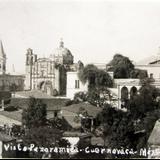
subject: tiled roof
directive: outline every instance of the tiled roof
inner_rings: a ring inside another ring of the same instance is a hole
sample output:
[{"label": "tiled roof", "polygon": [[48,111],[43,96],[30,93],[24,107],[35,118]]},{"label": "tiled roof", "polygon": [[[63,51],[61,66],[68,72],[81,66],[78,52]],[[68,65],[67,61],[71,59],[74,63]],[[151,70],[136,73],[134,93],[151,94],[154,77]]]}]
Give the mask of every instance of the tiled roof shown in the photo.
[{"label": "tiled roof", "polygon": [[79,129],[81,127],[81,123],[80,121],[76,122],[75,119],[76,115],[77,117],[81,108],[82,108],[86,109],[84,110],[87,111],[89,117],[90,116],[94,118],[98,115],[97,114],[101,112],[102,110],[103,109],[92,105],[88,103],[86,103],[82,102],[84,103],[75,104],[68,106],[62,107],[62,115],[68,123],[71,126],[76,129]]},{"label": "tiled roof", "polygon": [[79,129],[81,126],[81,122],[79,121],[80,122],[75,122],[75,118],[77,115],[77,114],[66,110],[62,110],[62,115],[71,127],[75,129]]},{"label": "tiled roof", "polygon": [[[69,99],[55,98],[37,98],[41,100],[42,100],[43,103],[47,105],[47,110],[49,111],[60,110],[61,108],[61,107],[65,106],[65,102]],[[16,106],[22,109],[26,109],[28,106],[30,99],[28,98],[12,98],[11,100],[11,104],[9,105]]]},{"label": "tiled roof", "polygon": [[78,113],[79,113],[80,108],[84,108],[87,112],[89,116],[96,117],[98,113],[100,113],[102,110],[103,109],[92,105],[91,104],[86,102],[87,103],[84,102],[82,103],[74,104],[66,107],[62,107],[62,110],[64,110],[72,112],[77,114]]},{"label": "tiled roof", "polygon": [[17,110],[19,111],[0,111],[0,115],[2,115],[6,117],[14,120],[20,122],[22,121],[22,110]]},{"label": "tiled roof", "polygon": [[13,124],[17,125],[21,125],[22,124],[20,119],[19,121],[19,118],[16,118],[22,115],[21,113],[16,114],[16,117],[14,113],[12,116],[12,111],[9,115],[7,112],[7,114],[3,112],[4,113],[0,112],[0,126],[9,125],[7,126],[12,126]]}]

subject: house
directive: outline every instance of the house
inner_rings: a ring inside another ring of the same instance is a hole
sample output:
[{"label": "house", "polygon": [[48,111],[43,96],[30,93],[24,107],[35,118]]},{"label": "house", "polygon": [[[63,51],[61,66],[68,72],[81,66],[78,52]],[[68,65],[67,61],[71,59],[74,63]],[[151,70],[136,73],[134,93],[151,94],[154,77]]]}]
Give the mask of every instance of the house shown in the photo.
[{"label": "house", "polygon": [[[88,82],[84,83],[83,84],[79,78],[78,73],[78,69],[73,71],[67,72],[67,82],[66,93],[66,97],[72,99],[74,98],[75,93],[80,92],[87,92],[88,90]],[[104,70],[104,66],[107,66],[105,65],[95,64],[97,68],[102,69]],[[113,80],[113,72],[107,72],[111,77]]]},{"label": "house", "polygon": [[47,94],[40,91],[34,90],[30,90],[32,91],[28,91],[16,92],[15,97],[12,97],[10,105],[13,106],[14,106],[20,109],[26,109],[28,106],[30,101],[30,97],[34,97],[34,98],[42,101],[42,103],[46,104],[47,108],[46,107],[47,111],[47,117],[48,119],[56,117],[60,112],[62,107],[66,105],[65,104],[69,99],[65,97],[55,97],[48,95]]},{"label": "house", "polygon": [[88,83],[83,84],[80,80],[78,76],[78,71],[73,71],[71,72],[67,72],[67,92],[66,97],[72,99],[74,98],[75,93],[80,92],[87,92],[88,90]]},{"label": "house", "polygon": [[[96,117],[102,110],[103,109],[95,106],[94,106],[87,102],[81,102],[83,103],[73,104],[69,106],[63,107],[62,106],[61,113],[62,117],[64,117],[64,118],[73,129],[77,130],[81,130],[83,126],[82,123],[87,129],[88,127],[88,131],[92,131],[92,130],[97,122],[96,121]],[[84,121],[84,123],[83,124],[83,119]],[[86,121],[84,120],[88,120],[89,121]]]}]

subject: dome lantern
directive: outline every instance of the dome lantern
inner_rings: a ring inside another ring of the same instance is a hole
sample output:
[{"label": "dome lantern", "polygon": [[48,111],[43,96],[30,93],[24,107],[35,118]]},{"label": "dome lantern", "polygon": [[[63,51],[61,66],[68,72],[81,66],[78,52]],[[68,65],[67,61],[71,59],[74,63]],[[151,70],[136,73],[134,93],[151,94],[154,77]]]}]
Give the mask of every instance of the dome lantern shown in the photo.
[{"label": "dome lantern", "polygon": [[64,43],[62,37],[60,40],[60,48],[64,48]]}]

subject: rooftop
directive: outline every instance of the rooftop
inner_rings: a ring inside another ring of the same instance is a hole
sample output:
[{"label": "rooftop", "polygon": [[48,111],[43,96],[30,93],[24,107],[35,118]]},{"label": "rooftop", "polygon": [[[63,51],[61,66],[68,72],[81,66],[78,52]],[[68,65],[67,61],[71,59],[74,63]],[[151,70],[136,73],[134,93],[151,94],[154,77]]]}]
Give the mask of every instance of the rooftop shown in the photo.
[{"label": "rooftop", "polygon": [[22,119],[22,111],[20,110],[18,111],[9,111],[11,112],[5,111],[0,111],[0,126],[2,126],[8,124],[10,127],[12,124],[21,125]]},{"label": "rooftop", "polygon": [[20,91],[15,93],[15,97],[22,97],[27,98],[31,97],[40,98],[44,98],[42,99],[47,98],[55,98],[52,96],[50,96],[45,93],[44,93],[41,91],[36,90],[33,90],[29,91]]},{"label": "rooftop", "polygon": [[3,115],[17,121],[21,122],[22,118],[22,110],[19,110],[15,111],[0,111],[0,115]]},{"label": "rooftop", "polygon": [[16,139],[8,135],[1,133],[0,134],[0,141],[7,142],[15,140]]},{"label": "rooftop", "polygon": [[148,144],[153,145],[160,145],[160,120],[157,120],[153,129],[148,140]]},{"label": "rooftop", "polygon": [[99,112],[100,113],[102,110],[103,109],[95,106],[94,106],[87,102],[82,102],[84,103],[73,104],[69,106],[63,107],[62,106],[62,110],[64,110],[74,113],[78,114],[81,108],[83,108],[87,111],[88,115],[95,118]]},{"label": "rooftop", "polygon": [[146,59],[140,60],[140,61],[135,63],[135,65],[148,65],[158,61],[160,61],[160,56],[158,55],[154,55],[150,56],[145,58]]},{"label": "rooftop", "polygon": [[[47,110],[49,111],[60,110],[61,108],[61,107],[65,106],[65,102],[69,99],[57,98],[36,98],[42,100],[43,103],[47,105]],[[25,109],[27,108],[30,101],[30,99],[28,98],[12,98],[11,100],[11,104],[9,105],[15,106],[19,107],[17,108]]]}]

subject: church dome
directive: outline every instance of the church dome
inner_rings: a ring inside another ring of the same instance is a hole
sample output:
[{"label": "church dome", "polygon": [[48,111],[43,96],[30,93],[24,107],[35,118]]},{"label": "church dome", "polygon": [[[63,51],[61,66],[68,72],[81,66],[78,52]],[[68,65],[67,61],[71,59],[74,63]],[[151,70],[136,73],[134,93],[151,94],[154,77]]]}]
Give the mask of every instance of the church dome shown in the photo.
[{"label": "church dome", "polygon": [[68,49],[64,47],[64,43],[61,39],[59,47],[55,49],[55,50],[53,54],[56,55],[62,55],[60,56],[64,55],[62,56],[72,55],[69,49]]},{"label": "church dome", "polygon": [[73,62],[73,58],[72,54],[70,50],[64,47],[64,43],[61,39],[59,47],[54,50],[56,51],[54,51],[52,56],[51,54],[51,58],[53,58],[56,63],[65,64],[72,64]]}]

